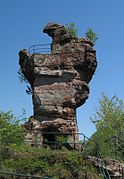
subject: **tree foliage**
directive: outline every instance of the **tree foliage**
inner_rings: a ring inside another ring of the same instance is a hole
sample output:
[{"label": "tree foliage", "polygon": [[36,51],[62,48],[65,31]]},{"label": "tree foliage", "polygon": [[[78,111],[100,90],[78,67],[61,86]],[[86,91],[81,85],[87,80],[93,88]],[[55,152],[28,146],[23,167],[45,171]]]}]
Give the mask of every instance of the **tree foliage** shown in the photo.
[{"label": "tree foliage", "polygon": [[66,30],[73,38],[77,38],[77,28],[76,28],[74,23],[72,21],[70,24],[66,24],[65,26]]},{"label": "tree foliage", "polygon": [[99,145],[101,151],[103,155],[103,156],[108,157],[124,160],[124,102],[121,100],[116,96],[115,96],[111,99],[110,99],[106,96],[103,93],[102,99],[99,100],[99,104],[98,108],[95,113],[93,117],[91,117],[91,121],[95,124],[96,128],[96,131],[91,138],[91,142],[89,142],[89,146],[88,147],[92,154],[94,151],[96,144]]},{"label": "tree foliage", "polygon": [[18,73],[18,78],[20,82],[21,83],[26,82],[24,83],[28,83],[28,81],[24,75],[21,68],[20,67],[17,73]]},{"label": "tree foliage", "polygon": [[93,28],[88,28],[85,34],[87,38],[88,38],[94,43],[96,43],[96,41],[98,38],[97,34],[91,29]]},{"label": "tree foliage", "polygon": [[20,145],[24,142],[24,130],[22,126],[20,124],[20,119],[17,119],[11,111],[7,112],[5,112],[1,111],[0,114],[0,145],[1,149],[3,147],[8,147],[13,144]]},{"label": "tree foliage", "polygon": [[33,175],[39,175],[42,177],[49,176],[47,177],[60,178],[60,179],[67,178],[84,178],[86,175],[88,178],[92,176],[93,179],[99,179],[98,173],[96,169],[93,167],[92,163],[85,160],[84,159],[82,153],[80,155],[80,152],[76,151],[68,151],[67,149],[63,148],[60,150],[55,150],[48,148],[41,148],[29,146],[24,143],[24,135],[25,135],[23,127],[19,123],[22,122],[22,116],[21,119],[16,118],[11,111],[7,112],[2,112],[1,110],[0,115],[0,167],[0,171],[2,171],[11,173],[25,173]]}]

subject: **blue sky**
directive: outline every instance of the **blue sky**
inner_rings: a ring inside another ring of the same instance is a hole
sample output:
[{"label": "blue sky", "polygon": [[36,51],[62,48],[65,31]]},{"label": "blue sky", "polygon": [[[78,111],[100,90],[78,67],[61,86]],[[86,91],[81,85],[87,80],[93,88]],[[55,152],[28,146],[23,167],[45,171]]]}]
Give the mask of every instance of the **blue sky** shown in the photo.
[{"label": "blue sky", "polygon": [[49,22],[56,22],[62,24],[67,24],[71,22],[75,23],[78,30],[78,37],[83,37],[88,27],[91,27],[97,33],[99,38],[96,44],[95,48],[97,51],[98,66],[95,74],[90,84],[90,96],[86,103],[78,109],[77,113],[78,115],[78,120],[79,130],[89,136],[95,131],[95,127],[91,124],[90,117],[95,111],[98,105],[98,100],[101,96],[101,92],[104,92],[107,96],[111,97],[115,94],[124,101],[124,85],[123,83],[124,65],[124,1],[122,0],[77,0],[29,0],[0,0],[0,23],[1,21],[0,34],[0,82],[1,86],[0,91],[0,110],[6,111],[11,110],[18,116],[22,113],[23,107],[26,111],[26,116],[28,117],[32,115],[32,101],[31,97],[25,93],[25,84],[20,84],[17,73],[19,67],[18,62],[18,53],[21,49],[29,47],[34,44],[39,44],[50,43],[51,39],[47,35],[42,33],[43,27]]}]

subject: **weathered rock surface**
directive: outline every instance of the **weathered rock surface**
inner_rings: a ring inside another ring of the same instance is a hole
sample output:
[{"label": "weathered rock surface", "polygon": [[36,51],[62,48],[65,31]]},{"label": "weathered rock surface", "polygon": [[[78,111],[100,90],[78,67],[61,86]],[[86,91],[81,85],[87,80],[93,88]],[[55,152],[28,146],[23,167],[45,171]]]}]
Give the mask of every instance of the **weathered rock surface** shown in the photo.
[{"label": "weathered rock surface", "polygon": [[[121,178],[122,179],[124,178],[124,164],[118,161],[118,160],[106,158],[105,160],[104,158],[104,164],[103,168],[104,166],[105,170],[106,168],[111,178],[114,179],[114,178],[117,179]],[[100,164],[101,166],[101,161],[103,160],[92,156],[88,156],[88,160],[92,161],[95,166],[99,167]]]},{"label": "weathered rock surface", "polygon": [[41,122],[41,129],[49,131],[62,131],[60,132],[69,131],[78,132],[77,126],[76,115],[76,108],[84,104],[89,95],[89,88],[88,84],[92,78],[97,65],[96,56],[96,52],[93,48],[93,44],[90,40],[82,38],[83,39],[76,39],[72,38],[70,34],[66,30],[64,26],[58,24],[50,23],[44,28],[43,32],[48,34],[53,40],[51,46],[51,54],[45,54],[37,53],[29,54],[25,49],[19,52],[19,63],[21,67],[22,71],[27,79],[31,85],[32,91],[32,95],[34,110],[34,119],[35,119]]}]

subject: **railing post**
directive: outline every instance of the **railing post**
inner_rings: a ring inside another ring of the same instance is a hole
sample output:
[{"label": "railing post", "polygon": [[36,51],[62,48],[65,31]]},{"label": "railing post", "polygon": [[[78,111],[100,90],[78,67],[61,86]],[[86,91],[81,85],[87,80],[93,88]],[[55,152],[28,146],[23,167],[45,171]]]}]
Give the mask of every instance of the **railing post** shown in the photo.
[{"label": "railing post", "polygon": [[75,133],[73,131],[72,134],[74,142],[74,149],[76,149],[75,138]]},{"label": "railing post", "polygon": [[33,47],[33,52],[35,55],[35,44]]}]

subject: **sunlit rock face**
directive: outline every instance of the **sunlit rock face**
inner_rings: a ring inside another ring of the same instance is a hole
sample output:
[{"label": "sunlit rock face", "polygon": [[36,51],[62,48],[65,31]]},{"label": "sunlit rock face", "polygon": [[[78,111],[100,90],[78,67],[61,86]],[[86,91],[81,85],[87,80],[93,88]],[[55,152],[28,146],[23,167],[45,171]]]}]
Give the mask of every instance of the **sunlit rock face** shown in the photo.
[{"label": "sunlit rock face", "polygon": [[89,40],[85,38],[74,38],[68,33],[63,25],[53,23],[49,23],[43,30],[43,32],[48,34],[52,39],[51,50],[51,54],[45,54],[39,53],[35,54],[30,54],[30,52],[23,50],[19,52],[19,63],[21,67],[22,71],[29,82],[31,86],[32,90],[32,95],[34,110],[34,119],[40,121],[41,126],[42,130],[49,131],[74,132],[78,131],[77,127],[76,114],[76,108],[84,104],[89,96],[89,88],[88,84],[92,78],[97,65],[96,56],[96,52],[93,48],[93,43]]}]

